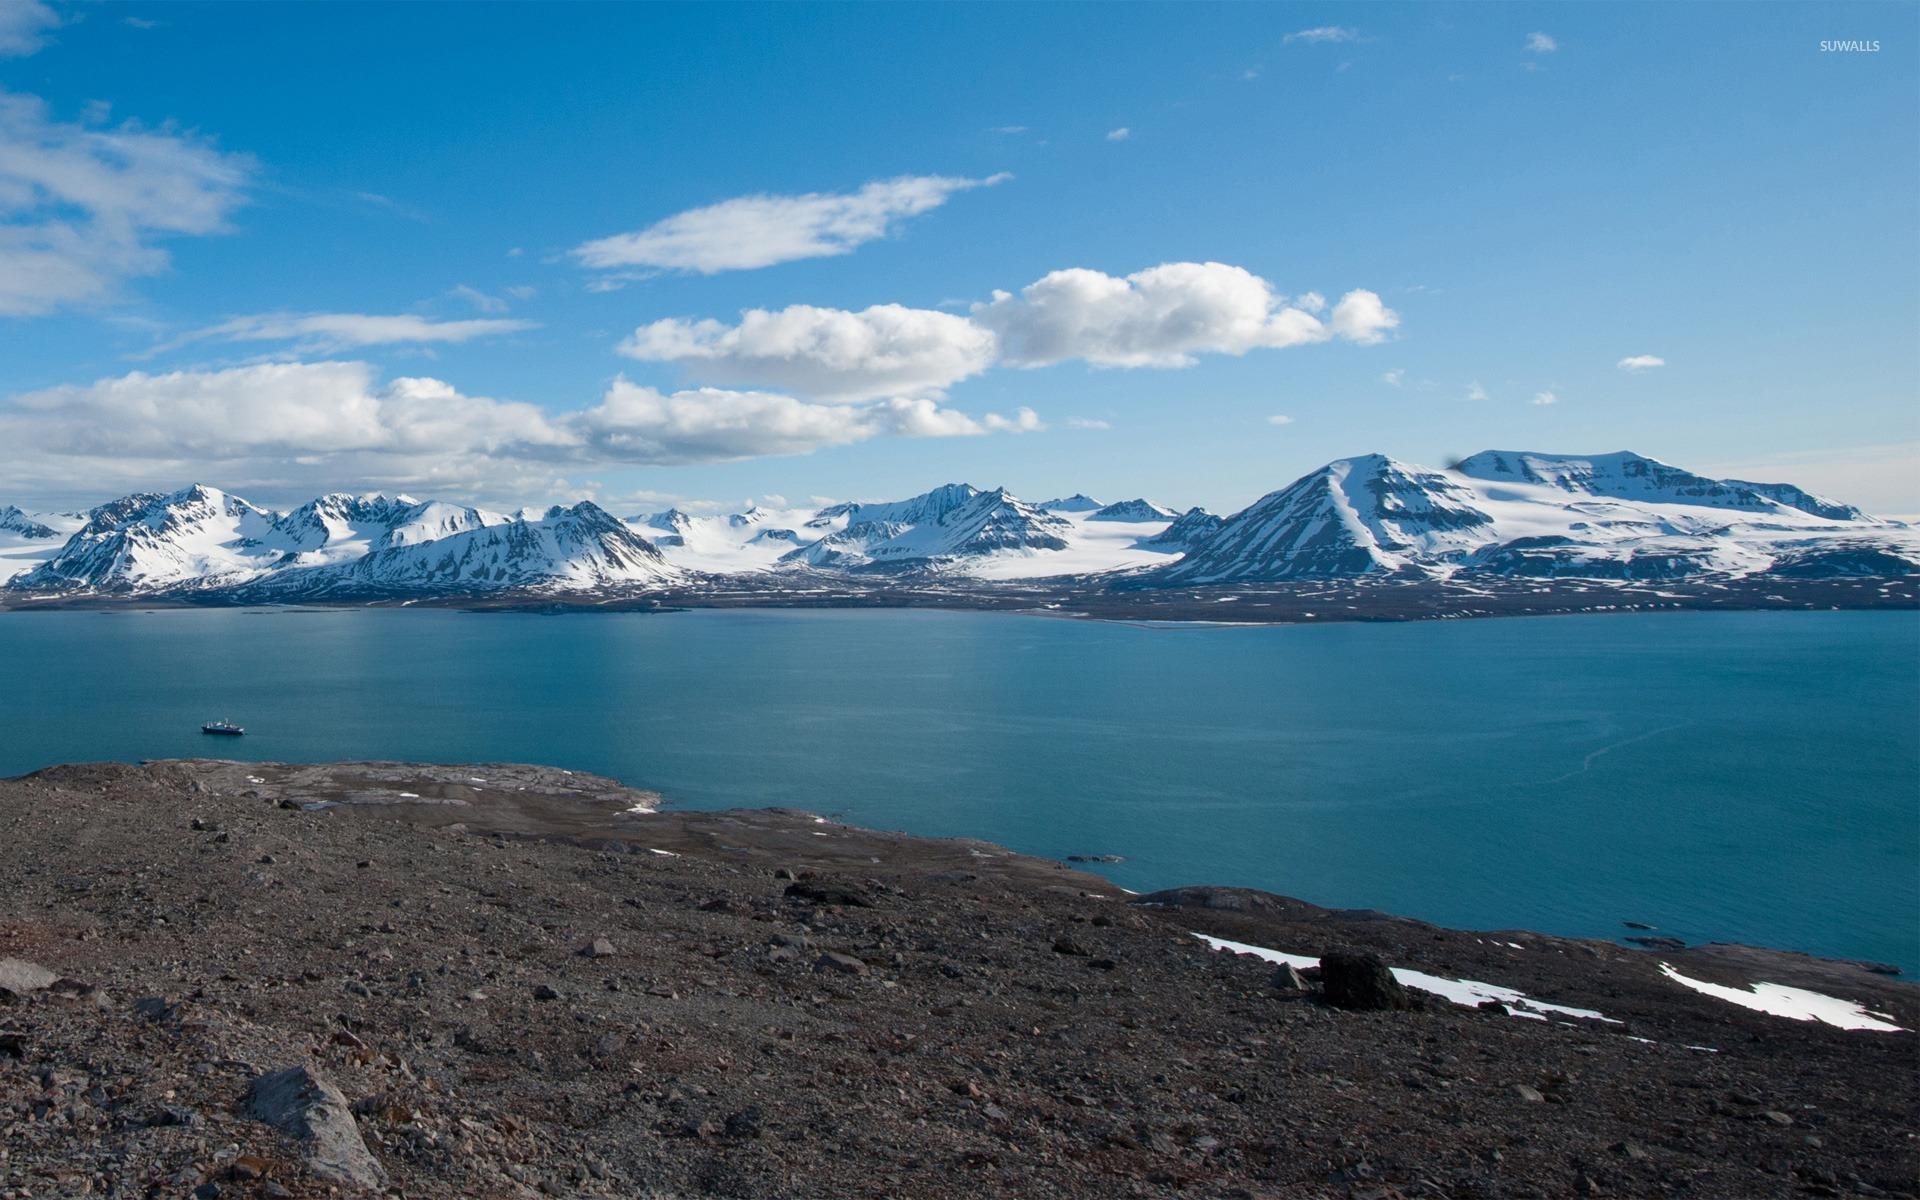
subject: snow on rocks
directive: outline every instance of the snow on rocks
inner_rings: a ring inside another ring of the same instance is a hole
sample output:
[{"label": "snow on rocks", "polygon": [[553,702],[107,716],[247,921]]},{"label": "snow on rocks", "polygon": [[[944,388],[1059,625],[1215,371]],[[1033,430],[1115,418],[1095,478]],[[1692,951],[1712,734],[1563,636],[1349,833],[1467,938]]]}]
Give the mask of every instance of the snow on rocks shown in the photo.
[{"label": "snow on rocks", "polygon": [[1663,975],[1683,986],[1746,1008],[1794,1020],[1819,1022],[1847,1030],[1882,1032],[1904,1032],[1904,1028],[1893,1023],[1887,1014],[1870,1011],[1860,1004],[1809,990],[1766,982],[1751,983],[1745,989],[1712,983],[1685,976],[1668,964],[1662,962],[1660,969]]},{"label": "snow on rocks", "polygon": [[[1473,980],[1456,980],[1405,968],[1391,968],[1392,975],[1402,986],[1436,995],[1461,1006],[1472,1007],[1491,1001],[1501,1004],[1510,1016],[1546,1020],[1550,1015],[1618,1023],[1594,1010],[1554,1004],[1534,999],[1515,989]],[[1289,965],[1297,969],[1318,968],[1322,964],[1317,957],[1289,953],[1198,933],[1192,934],[1213,949],[1254,956],[1269,962]]]}]

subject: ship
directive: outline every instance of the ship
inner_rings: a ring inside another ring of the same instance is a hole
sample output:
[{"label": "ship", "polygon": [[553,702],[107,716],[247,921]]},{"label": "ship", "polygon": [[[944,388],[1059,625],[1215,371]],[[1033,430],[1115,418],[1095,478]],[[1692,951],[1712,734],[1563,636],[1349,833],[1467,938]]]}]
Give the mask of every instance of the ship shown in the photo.
[{"label": "ship", "polygon": [[221,720],[208,722],[202,725],[202,733],[210,735],[239,736],[244,734],[244,728],[229,721]]}]

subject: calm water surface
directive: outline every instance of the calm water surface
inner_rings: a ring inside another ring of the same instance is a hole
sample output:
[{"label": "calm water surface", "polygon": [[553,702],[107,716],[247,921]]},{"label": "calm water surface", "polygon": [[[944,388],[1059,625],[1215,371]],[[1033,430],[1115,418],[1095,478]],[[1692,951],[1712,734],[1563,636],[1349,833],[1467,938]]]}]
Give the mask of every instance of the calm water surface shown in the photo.
[{"label": "calm water surface", "polygon": [[[1110,877],[1135,890],[1202,881],[1258,886],[1330,905],[1375,907],[1454,925],[1611,937],[1631,918],[1689,940],[1725,939],[1920,966],[1920,614],[1667,614],[1308,627],[1166,629],[985,614],[883,612],[536,615],[393,610],[0,613],[0,775],[64,761],[218,754],[277,759],[530,760],[612,775],[691,807],[790,804],[872,826],[985,837],[1034,854],[1122,853]],[[200,721],[224,715],[246,724],[246,738],[215,743],[196,732]]]}]

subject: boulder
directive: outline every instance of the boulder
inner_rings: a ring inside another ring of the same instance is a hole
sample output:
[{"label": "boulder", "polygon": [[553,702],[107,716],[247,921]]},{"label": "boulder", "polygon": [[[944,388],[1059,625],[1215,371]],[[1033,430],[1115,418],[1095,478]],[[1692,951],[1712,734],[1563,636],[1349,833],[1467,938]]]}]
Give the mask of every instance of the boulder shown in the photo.
[{"label": "boulder", "polygon": [[345,1098],[331,1082],[308,1065],[296,1065],[254,1079],[246,1099],[246,1114],[282,1131],[300,1144],[306,1165],[315,1176],[338,1185],[372,1190],[386,1187],[387,1174],[366,1147]]},{"label": "boulder", "polygon": [[59,977],[55,972],[27,960],[12,958],[0,958],[0,994],[19,996],[46,989],[52,986]]},{"label": "boulder", "polygon": [[1413,1003],[1406,989],[1393,975],[1386,963],[1378,956],[1367,951],[1348,949],[1334,949],[1322,955],[1320,965],[1324,999],[1333,1006],[1356,1011],[1380,1011],[1410,1009]]}]

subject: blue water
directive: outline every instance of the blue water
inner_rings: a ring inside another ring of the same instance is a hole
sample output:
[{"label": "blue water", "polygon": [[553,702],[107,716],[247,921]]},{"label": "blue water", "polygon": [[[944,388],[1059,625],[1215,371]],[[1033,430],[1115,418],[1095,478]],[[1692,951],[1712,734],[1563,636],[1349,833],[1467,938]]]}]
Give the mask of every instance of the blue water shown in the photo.
[{"label": "blue water", "polygon": [[[62,761],[216,754],[281,759],[530,760],[609,774],[691,807],[790,804],[873,826],[984,837],[1039,855],[1122,853],[1110,877],[1135,890],[1202,881],[1258,886],[1329,905],[1376,907],[1448,924],[1615,937],[1629,918],[1689,940],[1725,939],[1920,966],[1920,616],[1912,613],[1671,614],[1273,628],[1154,628],[989,614],[872,612],[543,615],[395,611],[205,611],[0,614],[0,775]],[[224,715],[248,725],[245,739],[215,742],[196,733],[201,720]]]}]

